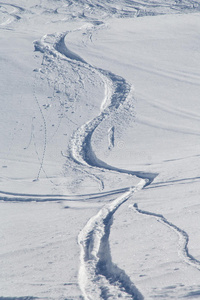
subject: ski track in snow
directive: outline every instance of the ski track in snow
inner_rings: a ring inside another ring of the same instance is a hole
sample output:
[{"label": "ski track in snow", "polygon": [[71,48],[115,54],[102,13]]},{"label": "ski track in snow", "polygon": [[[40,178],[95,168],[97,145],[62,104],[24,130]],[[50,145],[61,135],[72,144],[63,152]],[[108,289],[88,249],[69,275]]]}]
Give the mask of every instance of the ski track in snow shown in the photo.
[{"label": "ski track in snow", "polygon": [[30,194],[14,193],[10,192],[0,191],[0,201],[15,202],[32,202],[32,201],[36,202],[57,201],[64,201],[62,200],[71,201],[86,201],[98,199],[108,197],[106,196],[116,195],[127,192],[130,188],[131,187],[125,187],[127,188],[123,188],[96,193],[84,194],[61,195],[59,194],[55,195],[49,194]]},{"label": "ski track in snow", "polygon": [[21,17],[19,14],[23,12],[25,10],[22,7],[15,5],[7,3],[1,2],[0,3],[0,13],[4,14],[3,15],[3,22],[0,23],[0,26],[4,27],[3,26],[11,24],[14,21],[18,21],[22,18]]},{"label": "ski track in snow", "polygon": [[[80,127],[78,129],[72,137],[69,144],[69,155],[70,159],[79,165],[85,165],[90,168],[101,169],[105,169],[111,171],[137,176],[142,179],[137,186],[116,199],[110,204],[103,207],[98,214],[90,219],[79,235],[79,243],[81,247],[81,263],[79,275],[79,284],[85,300],[100,298],[105,299],[111,298],[115,300],[118,294],[121,298],[138,299],[143,299],[143,297],[125,273],[112,263],[112,259],[109,249],[109,242],[110,222],[113,215],[120,205],[129,199],[133,192],[143,188],[151,182],[157,174],[129,171],[116,168],[108,165],[98,159],[92,149],[91,144],[92,135],[95,130],[111,113],[119,108],[126,100],[131,91],[131,87],[123,78],[108,71],[93,67],[87,63],[81,58],[66,47],[64,40],[66,34],[63,34],[53,47],[67,58],[77,62],[82,67],[92,69],[96,72],[103,78],[105,85],[105,96],[100,114]],[[40,45],[35,42],[35,47],[41,51]]]},{"label": "ski track in snow", "polygon": [[[65,39],[66,34],[63,34],[54,47],[58,52],[74,62],[87,69],[93,68],[103,79],[105,86],[105,97],[102,102],[101,111],[99,115],[81,126],[72,137],[69,146],[69,156],[73,161],[79,165],[85,165],[90,168],[103,169],[120,173],[129,174],[141,178],[140,183],[134,188],[132,187],[121,196],[117,198],[110,204],[105,205],[98,213],[90,219],[79,235],[78,239],[81,249],[81,253],[80,257],[81,263],[79,274],[79,283],[84,299],[88,300],[96,298],[107,299],[115,299],[119,294],[121,298],[132,299],[143,299],[143,297],[131,281],[129,277],[112,262],[109,245],[109,234],[113,216],[115,212],[123,203],[127,201],[134,192],[145,187],[151,183],[158,174],[130,171],[119,169],[109,165],[98,159],[92,149],[91,143],[92,135],[95,130],[111,113],[119,108],[131,94],[131,87],[123,78],[105,70],[91,66],[76,54],[71,52],[65,45]],[[151,214],[161,222],[173,229],[179,236],[179,256],[187,263],[200,270],[200,262],[190,255],[187,247],[189,239],[187,233],[168,221],[161,215]],[[141,213],[146,213],[139,210],[135,204],[135,209]]]},{"label": "ski track in snow", "polygon": [[[38,173],[36,178],[35,181],[38,181],[40,176],[41,171],[43,170],[45,174],[45,172],[43,168],[44,161],[46,152],[47,144],[47,126],[45,118],[39,103],[38,99],[36,95],[35,89],[35,85],[34,87],[34,92],[33,90],[34,97],[38,107],[43,121],[44,131],[44,139],[42,157],[40,163],[40,165]],[[39,159],[39,156],[38,157]]]},{"label": "ski track in snow", "polygon": [[[7,201],[60,201],[64,200],[73,201],[79,200],[86,201],[99,198],[103,198],[110,195],[116,195],[121,194],[115,200],[107,204],[94,216],[89,220],[78,236],[78,240],[81,250],[80,259],[81,263],[79,273],[79,283],[83,296],[85,300],[96,299],[118,299],[116,298],[140,300],[144,298],[123,270],[119,269],[112,261],[109,244],[109,235],[112,223],[113,216],[117,209],[131,197],[135,193],[151,183],[158,174],[132,171],[121,169],[108,165],[96,157],[92,149],[91,143],[92,135],[96,128],[112,113],[119,109],[132,94],[131,86],[121,77],[116,75],[109,71],[94,67],[89,64],[76,54],[70,51],[65,44],[65,39],[67,32],[56,36],[52,35],[55,40],[54,44],[46,43],[47,35],[40,41],[35,42],[35,50],[43,53],[47,53],[54,57],[58,56],[86,70],[92,70],[102,78],[105,86],[105,97],[102,102],[101,110],[98,116],[97,116],[83,125],[75,132],[70,141],[68,152],[68,157],[80,167],[87,166],[89,170],[95,169],[106,170],[123,174],[129,174],[137,177],[141,179],[137,186],[93,194],[81,195],[53,195],[23,194],[11,193],[0,191],[0,200]],[[104,6],[95,1],[80,1],[78,6],[75,0],[69,1],[61,7],[57,8],[57,12],[71,14],[77,9],[76,17],[84,19],[90,17],[94,27],[103,23],[93,18],[101,12],[100,17],[104,18],[109,16],[126,17],[130,17],[148,15],[155,15],[161,13],[160,9],[167,13],[172,11],[179,12],[183,9],[190,11],[191,9],[198,11],[200,6],[197,1],[191,4],[190,1],[166,1],[165,3],[152,1],[140,1],[136,2],[132,1],[118,1],[114,8],[111,1],[105,1]],[[155,218],[160,222],[174,230],[179,236],[179,254],[184,261],[189,264],[200,270],[200,262],[190,255],[188,249],[188,244],[189,238],[187,233],[168,221],[165,217],[161,215],[140,210],[136,203],[134,206],[136,212],[142,214],[149,215]],[[6,25],[14,20],[19,20],[20,18],[17,13],[24,11],[20,7],[10,4],[0,2],[0,8],[10,6],[14,10],[4,12],[14,19],[8,19],[0,24],[2,26]],[[41,113],[45,129],[45,134],[44,149],[41,163],[37,178],[38,180],[43,166],[46,148],[46,124],[45,119],[37,99],[35,98]],[[114,146],[114,130],[109,138],[110,146]],[[124,2],[127,4],[123,7]]]},{"label": "ski track in snow", "polygon": [[[115,172],[139,177],[141,180],[137,186],[120,189],[119,190],[87,195],[76,195],[72,196],[66,195],[32,195],[0,192],[0,199],[6,201],[53,201],[68,200],[70,201],[90,199],[95,199],[112,195],[122,194],[113,201],[102,208],[97,215],[91,218],[80,233],[78,238],[81,250],[80,258],[81,262],[79,277],[79,283],[84,299],[116,299],[119,294],[122,299],[143,299],[143,297],[131,281],[124,271],[113,264],[109,248],[109,235],[112,217],[115,212],[122,204],[128,200],[133,193],[143,188],[151,183],[157,174],[129,171],[110,166],[97,159],[91,147],[91,141],[92,135],[95,130],[111,113],[116,111],[127,99],[128,97],[132,97],[131,87],[123,78],[108,71],[96,68],[87,63],[81,58],[66,47],[65,42],[65,37],[67,33],[55,35],[55,42],[53,44],[48,42],[52,40],[52,36],[45,35],[40,41],[34,42],[35,50],[43,53],[47,53],[54,57],[58,56],[69,61],[73,64],[77,64],[88,71],[90,69],[96,72],[103,80],[105,87],[105,97],[102,102],[100,114],[80,127],[78,129],[72,137],[70,141],[67,157],[81,169],[83,165],[88,167],[90,171],[93,169],[108,170],[111,172]],[[45,120],[36,96],[35,99],[38,104],[43,120],[45,127]],[[43,164],[42,160],[38,175],[39,176]],[[44,146],[43,160],[46,148]]]},{"label": "ski track in snow", "polygon": [[69,157],[79,165],[86,165],[90,168],[101,169],[137,176],[141,179],[140,183],[134,188],[132,187],[121,196],[117,198],[110,204],[105,205],[95,216],[90,219],[79,235],[78,239],[81,249],[81,256],[80,254],[81,264],[79,274],[79,282],[81,290],[85,300],[94,299],[117,299],[119,294],[121,298],[132,299],[143,299],[143,297],[123,270],[119,269],[112,261],[109,246],[109,235],[112,217],[115,212],[123,203],[127,201],[134,192],[143,188],[151,183],[157,174],[129,171],[113,167],[106,164],[98,159],[92,149],[91,143],[92,135],[95,130],[111,113],[119,108],[127,99],[127,97],[132,96],[130,86],[123,78],[108,71],[93,67],[85,62],[78,56],[67,49],[64,42],[64,34],[55,46],[55,49],[65,56],[76,61],[85,68],[91,68],[101,76],[105,85],[105,97],[102,102],[100,114],[80,127],[78,129],[72,137],[69,146]]},{"label": "ski track in snow", "polygon": [[81,264],[79,272],[79,284],[85,300],[100,299],[116,299],[120,294],[120,298],[125,299],[143,299],[143,297],[131,281],[124,271],[117,267],[112,261],[109,244],[109,238],[110,228],[112,224],[112,219],[115,212],[122,204],[128,200],[133,193],[141,189],[146,185],[147,181],[143,180],[134,188],[131,188],[121,196],[117,198],[111,203],[106,205],[94,216],[88,221],[86,225],[80,233],[78,239],[79,244],[81,248]]},{"label": "ski track in snow", "polygon": [[150,212],[139,209],[137,204],[136,202],[133,206],[136,212],[140,214],[151,216],[158,220],[161,223],[167,226],[172,230],[176,232],[179,237],[179,242],[178,253],[182,260],[186,262],[188,264],[200,270],[200,261],[194,258],[189,252],[188,247],[189,237],[187,233],[186,232],[167,220],[163,215]]}]

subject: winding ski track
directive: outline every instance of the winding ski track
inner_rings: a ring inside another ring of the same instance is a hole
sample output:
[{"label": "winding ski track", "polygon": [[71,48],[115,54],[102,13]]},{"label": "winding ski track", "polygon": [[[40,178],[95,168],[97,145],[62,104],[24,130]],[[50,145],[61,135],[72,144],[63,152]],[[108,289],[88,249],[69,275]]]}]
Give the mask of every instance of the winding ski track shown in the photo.
[{"label": "winding ski track", "polygon": [[138,290],[125,272],[112,262],[112,257],[110,251],[109,240],[109,236],[112,223],[112,219],[115,212],[122,204],[128,200],[133,193],[145,187],[146,181],[142,180],[135,188],[131,188],[121,196],[117,198],[109,204],[105,205],[97,214],[90,219],[80,233],[78,239],[79,244],[81,248],[81,264],[79,274],[79,282],[81,290],[85,300],[96,299],[117,299],[119,294],[121,299],[133,299],[142,300],[143,296]]},{"label": "winding ski track", "polygon": [[[97,215],[93,216],[79,234],[78,240],[81,248],[81,263],[79,275],[79,282],[81,290],[85,300],[96,299],[116,299],[116,295],[119,295],[119,290],[122,299],[143,299],[142,295],[137,289],[123,270],[119,269],[112,261],[109,244],[109,235],[112,223],[112,218],[117,209],[125,202],[129,199],[132,194],[150,184],[158,174],[133,171],[121,169],[111,166],[100,160],[96,156],[91,145],[91,141],[93,133],[103,120],[112,112],[118,109],[124,103],[131,93],[131,87],[123,78],[108,71],[93,67],[81,59],[73,54],[73,59],[88,68],[92,68],[104,78],[105,88],[106,92],[101,111],[99,115],[86,123],[79,128],[72,137],[69,146],[69,157],[75,162],[80,165],[86,165],[90,168],[94,168],[103,169],[120,173],[133,175],[141,179],[140,183],[136,187],[132,187],[121,196],[116,198],[111,204],[106,205],[99,211]],[[152,213],[145,212],[138,209],[137,205],[133,205],[138,213],[152,215],[162,223],[174,230],[179,235],[179,243],[178,252],[180,257],[187,263],[195,268],[200,269],[200,262],[189,253],[188,248],[189,237],[186,232],[167,220],[164,216]],[[59,42],[59,47],[65,55],[68,53],[63,38]],[[113,282],[114,284],[114,292],[113,289]]]},{"label": "winding ski track", "polygon": [[157,174],[134,171],[116,168],[105,163],[97,158],[92,148],[91,143],[92,136],[95,130],[109,115],[117,110],[127,99],[131,94],[131,86],[127,83],[125,79],[109,71],[94,67],[89,64],[77,55],[69,50],[65,44],[66,33],[60,35],[52,47],[45,43],[45,38],[39,42],[35,42],[35,49],[43,53],[47,51],[54,56],[59,55],[64,56],[64,58],[86,69],[92,69],[103,79],[105,87],[105,97],[102,102],[101,109],[99,115],[90,120],[78,128],[71,138],[68,150],[68,156],[71,161],[81,167],[84,165],[91,169],[97,169],[106,170],[123,174],[129,174],[135,177],[136,176],[141,179],[138,185],[134,187],[130,187],[124,191],[118,190],[123,194],[118,197],[110,204],[105,205],[98,213],[90,219],[79,235],[78,240],[81,249],[81,253],[80,257],[81,263],[79,274],[79,283],[83,296],[85,300],[94,299],[108,299],[108,294],[110,299],[116,299],[120,293],[121,298],[140,300],[144,298],[123,270],[119,269],[112,261],[109,244],[109,235],[112,222],[112,218],[116,210],[131,197],[133,193],[138,191],[151,183]]},{"label": "winding ski track", "polygon": [[188,264],[200,270],[200,261],[193,257],[189,252],[188,247],[189,237],[187,233],[183,230],[177,226],[166,219],[163,215],[150,212],[139,209],[137,204],[136,202],[133,206],[135,210],[137,213],[153,217],[159,221],[161,223],[168,227],[172,230],[175,231],[179,238],[178,253],[182,260],[186,262]]},{"label": "winding ski track", "polygon": [[125,79],[110,72],[99,68],[94,67],[87,63],[81,58],[66,47],[64,38],[64,34],[54,47],[59,52],[69,59],[71,59],[86,68],[91,68],[100,75],[104,82],[105,88],[105,97],[102,102],[100,114],[84,124],[75,132],[70,141],[68,150],[70,159],[79,165],[86,165],[90,168],[109,170],[110,171],[139,177],[141,180],[136,187],[131,187],[124,193],[109,204],[105,205],[97,214],[90,219],[80,233],[78,239],[79,244],[81,249],[81,253],[80,257],[81,263],[79,274],[79,284],[85,300],[94,299],[116,299],[118,294],[122,298],[139,300],[144,299],[142,295],[137,289],[133,283],[123,270],[119,269],[112,261],[109,244],[109,235],[112,222],[112,218],[116,210],[131,197],[133,193],[138,191],[151,183],[158,174],[132,171],[116,168],[105,163],[97,158],[92,148],[91,143],[92,135],[95,130],[112,112],[117,110],[127,99],[131,93],[131,86],[127,83]]},{"label": "winding ski track", "polygon": [[[101,77],[104,82],[106,92],[105,97],[102,102],[100,113],[96,117],[79,127],[72,137],[69,144],[68,155],[69,159],[78,167],[86,166],[90,169],[99,169],[122,174],[128,174],[139,177],[141,179],[138,185],[120,189],[96,194],[71,196],[69,195],[47,195],[10,193],[2,191],[0,193],[0,200],[7,201],[39,201],[37,202],[68,200],[70,201],[90,199],[103,198],[111,195],[116,197],[116,199],[102,208],[97,215],[93,216],[79,234],[78,241],[81,249],[80,260],[79,283],[84,299],[117,299],[119,294],[122,299],[129,299],[142,300],[143,297],[126,273],[115,265],[112,261],[109,244],[109,235],[113,216],[117,209],[130,198],[132,194],[140,190],[151,183],[157,174],[131,171],[120,169],[110,166],[98,159],[93,151],[91,144],[92,135],[96,128],[112,113],[116,111],[122,105],[123,105],[131,93],[131,86],[127,83],[125,79],[110,72],[105,70],[96,68],[87,63],[77,55],[69,50],[65,45],[65,37],[67,32],[59,36],[55,35],[55,44],[46,43],[46,34],[41,40],[34,43],[36,51],[53,56],[54,57],[59,56],[63,59],[67,59],[70,63],[75,64],[87,70],[91,69]],[[43,166],[43,159],[38,171],[38,177]],[[44,147],[43,158],[46,150]]]}]

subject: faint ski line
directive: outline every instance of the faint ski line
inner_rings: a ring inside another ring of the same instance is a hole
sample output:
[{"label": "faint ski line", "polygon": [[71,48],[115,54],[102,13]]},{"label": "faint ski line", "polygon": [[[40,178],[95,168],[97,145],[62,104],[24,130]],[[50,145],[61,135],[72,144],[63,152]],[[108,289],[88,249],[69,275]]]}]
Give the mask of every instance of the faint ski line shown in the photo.
[{"label": "faint ski line", "polygon": [[40,176],[41,170],[43,170],[44,159],[45,157],[47,145],[47,127],[45,118],[39,103],[37,96],[36,97],[35,84],[34,86],[34,97],[40,112],[42,117],[44,128],[44,145],[43,150],[42,157],[39,170],[36,178],[35,181],[38,181]]},{"label": "faint ski line", "polygon": [[137,204],[136,202],[133,206],[136,212],[142,214],[154,217],[156,219],[161,223],[167,226],[178,234],[179,238],[179,246],[178,253],[181,258],[188,264],[200,270],[200,261],[195,258],[189,253],[188,246],[189,238],[188,234],[177,226],[167,220],[163,215],[150,212],[139,209]]}]

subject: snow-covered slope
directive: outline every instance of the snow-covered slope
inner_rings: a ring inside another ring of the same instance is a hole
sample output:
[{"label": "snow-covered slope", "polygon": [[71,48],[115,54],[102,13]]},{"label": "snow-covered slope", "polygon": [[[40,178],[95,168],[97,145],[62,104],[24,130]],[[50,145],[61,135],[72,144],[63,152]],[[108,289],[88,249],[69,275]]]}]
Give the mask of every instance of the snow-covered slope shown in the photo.
[{"label": "snow-covered slope", "polygon": [[197,298],[199,294],[200,247],[199,234],[200,216],[199,193],[199,159],[200,155],[199,130],[200,59],[198,34],[200,29],[200,1],[105,1],[55,1],[51,0],[23,1],[11,0],[7,2],[0,2],[0,42],[1,90],[0,105],[1,109],[0,190],[0,235],[1,241],[0,264],[0,299],[21,299],[174,299]]}]

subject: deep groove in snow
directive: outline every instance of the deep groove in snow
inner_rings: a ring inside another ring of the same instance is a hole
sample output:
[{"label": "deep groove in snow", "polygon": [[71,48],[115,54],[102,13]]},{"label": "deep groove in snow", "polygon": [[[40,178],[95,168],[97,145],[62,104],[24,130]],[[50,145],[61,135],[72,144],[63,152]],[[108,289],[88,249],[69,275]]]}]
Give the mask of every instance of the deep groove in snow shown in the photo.
[{"label": "deep groove in snow", "polygon": [[129,199],[132,194],[143,188],[146,184],[146,180],[141,180],[139,184],[135,188],[131,188],[121,196],[117,198],[110,204],[105,205],[99,212],[88,221],[86,225],[80,233],[78,239],[81,249],[81,264],[79,274],[79,281],[81,290],[85,300],[94,299],[116,299],[119,293],[122,299],[136,299],[140,300],[144,298],[132,282],[125,272],[116,266],[112,261],[109,244],[109,240],[110,228],[112,224],[112,218],[117,209],[125,202]]},{"label": "deep groove in snow", "polygon": [[[109,233],[111,224],[110,222],[113,215],[122,203],[126,202],[134,192],[143,188],[151,183],[157,174],[129,171],[112,167],[97,159],[91,147],[91,141],[92,135],[95,130],[111,113],[115,111],[126,101],[127,97],[132,96],[131,91],[131,86],[121,77],[103,69],[93,67],[77,55],[69,50],[65,45],[64,40],[66,33],[59,35],[53,46],[45,43],[45,37],[39,42],[35,42],[35,50],[45,53],[46,51],[54,56],[60,55],[74,64],[78,64],[79,66],[87,69],[91,69],[99,75],[103,79],[105,86],[105,96],[102,102],[101,110],[98,116],[79,127],[72,137],[69,144],[68,157],[79,166],[85,165],[89,168],[109,170],[119,173],[129,174],[141,178],[140,183],[134,188],[132,187],[121,196],[117,198],[110,204],[104,206],[97,215],[91,218],[81,232],[78,239],[81,247],[81,253],[80,257],[81,263],[79,275],[79,283],[83,296],[85,300],[94,299],[117,299],[119,294],[122,298],[139,300],[144,299],[125,272],[113,264],[109,248]],[[102,253],[102,246],[104,250]]]},{"label": "deep groove in snow", "polygon": [[85,165],[97,169],[105,169],[110,171],[114,171],[118,173],[130,174],[141,178],[140,182],[134,189],[133,187],[123,195],[116,199],[110,204],[103,207],[96,216],[92,217],[81,232],[79,236],[79,243],[81,247],[81,263],[79,275],[79,282],[82,293],[85,300],[102,298],[100,299],[116,299],[118,294],[122,298],[139,300],[143,298],[130,279],[123,271],[113,264],[109,248],[109,235],[111,223],[110,222],[113,215],[122,203],[126,202],[133,193],[133,192],[143,188],[151,183],[157,174],[131,171],[116,168],[108,165],[98,159],[94,153],[91,146],[91,141],[92,135],[96,128],[114,111],[115,111],[125,102],[131,91],[131,87],[123,78],[108,71],[93,67],[87,63],[78,56],[68,50],[64,44],[64,34],[53,47],[68,59],[72,60],[85,68],[92,69],[100,75],[104,79],[106,93],[102,103],[100,114],[80,127],[78,129],[72,137],[69,146],[69,158],[79,165]]}]

